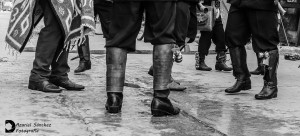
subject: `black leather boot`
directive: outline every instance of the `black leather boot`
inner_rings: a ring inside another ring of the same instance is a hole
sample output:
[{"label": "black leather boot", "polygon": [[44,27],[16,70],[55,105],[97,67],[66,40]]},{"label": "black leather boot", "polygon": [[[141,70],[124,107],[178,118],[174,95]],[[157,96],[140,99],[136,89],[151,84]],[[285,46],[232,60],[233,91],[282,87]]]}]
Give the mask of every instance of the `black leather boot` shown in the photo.
[{"label": "black leather boot", "polygon": [[269,65],[265,65],[265,73],[263,79],[264,77],[264,84],[263,88],[260,93],[255,95],[255,98],[259,100],[262,100],[276,98],[277,96],[278,91],[277,84],[277,70],[279,59],[279,55],[278,50],[273,50],[268,52],[269,56]]},{"label": "black leather boot", "polygon": [[224,71],[231,71],[232,69],[232,68],[227,66],[226,63],[226,57],[227,59],[226,54],[224,51],[220,51],[222,52],[218,52],[216,58],[215,70]]},{"label": "black leather boot", "polygon": [[168,98],[168,96],[170,92],[169,90],[155,90],[154,93],[154,97],[151,104],[151,112],[153,116],[160,116],[175,115],[179,114],[180,110],[179,108],[173,106],[171,102]]},{"label": "black leather boot", "polygon": [[127,59],[127,51],[123,49],[114,47],[108,47],[106,51],[106,63],[107,67],[106,78],[107,101],[105,106],[107,111],[110,113],[117,113],[121,112],[123,97],[123,92],[125,76],[126,63]]},{"label": "black leather boot", "polygon": [[74,71],[74,73],[78,73],[83,72],[87,70],[91,69],[90,53],[89,44],[89,38],[86,38],[86,40],[84,44],[78,47],[78,54],[80,59],[79,64],[79,65]]},{"label": "black leather boot", "polygon": [[123,97],[123,93],[113,92],[108,92],[107,95],[107,101],[105,106],[106,110],[110,113],[117,113],[121,112]]},{"label": "black leather boot", "polygon": [[36,81],[29,81],[29,83],[28,88],[32,90],[36,90],[41,91],[47,93],[61,93],[62,91],[62,89],[61,89],[57,86],[50,82],[46,80],[47,81],[34,82]]},{"label": "black leather boot", "polygon": [[259,57],[259,53],[256,53],[257,60],[257,64],[258,66],[255,70],[250,72],[252,75],[264,75],[265,69],[264,71],[264,66],[262,64],[262,58]]},{"label": "black leather boot", "polygon": [[247,56],[246,52],[245,47],[237,47],[229,49],[233,67],[233,74],[237,80],[236,81],[234,85],[230,87],[225,90],[226,93],[236,93],[241,91],[242,90],[247,90],[251,89],[251,85],[250,74],[248,69],[246,60]]},{"label": "black leather boot", "polygon": [[237,93],[243,90],[247,90],[251,89],[251,82],[250,78],[245,79],[242,77],[236,77],[237,79],[234,85],[230,87],[225,90],[226,93]]},{"label": "black leather boot", "polygon": [[205,63],[205,55],[200,55],[199,52],[196,52],[195,57],[196,62],[195,65],[196,70],[209,71],[213,70],[212,69],[212,68],[207,66]]},{"label": "black leather boot", "polygon": [[63,78],[50,78],[50,82],[57,86],[65,88],[67,90],[77,91],[81,91],[86,87],[84,86],[73,82],[69,79]]},{"label": "black leather boot", "polygon": [[172,50],[171,50],[173,46],[170,44],[165,44],[163,45],[158,45],[154,46],[153,59],[153,65],[154,83],[153,81],[154,89],[154,97],[151,104],[151,112],[153,116],[160,116],[175,115],[179,114],[180,110],[179,108],[173,106],[171,102],[168,98],[168,96],[170,92],[168,85],[170,83],[171,71],[173,63],[173,54]]}]

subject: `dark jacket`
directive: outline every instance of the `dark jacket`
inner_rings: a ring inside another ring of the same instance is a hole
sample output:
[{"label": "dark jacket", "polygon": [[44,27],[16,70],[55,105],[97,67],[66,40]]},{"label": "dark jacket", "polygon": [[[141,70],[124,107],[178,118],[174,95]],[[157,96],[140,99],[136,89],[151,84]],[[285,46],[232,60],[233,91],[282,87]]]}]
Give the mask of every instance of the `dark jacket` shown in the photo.
[{"label": "dark jacket", "polygon": [[268,10],[277,11],[278,9],[274,2],[274,0],[227,0],[227,2],[239,8],[247,8],[261,10]]}]

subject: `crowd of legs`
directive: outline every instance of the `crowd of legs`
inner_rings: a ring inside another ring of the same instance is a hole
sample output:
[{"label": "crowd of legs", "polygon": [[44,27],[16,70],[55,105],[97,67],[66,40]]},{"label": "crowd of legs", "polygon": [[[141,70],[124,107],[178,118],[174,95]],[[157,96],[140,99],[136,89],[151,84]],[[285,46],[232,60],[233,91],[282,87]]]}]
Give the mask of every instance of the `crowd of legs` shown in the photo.
[{"label": "crowd of legs", "polygon": [[[153,98],[151,104],[151,112],[153,116],[158,116],[175,115],[179,114],[180,109],[174,106],[168,97],[171,91],[182,91],[187,89],[171,77],[173,63],[174,47],[179,48],[184,46],[188,43],[193,42],[197,33],[197,23],[196,10],[197,0],[189,2],[181,1],[176,2],[172,1],[128,1],[124,2],[120,1],[115,1],[95,2],[95,15],[99,16],[102,28],[103,34],[106,39],[106,86],[107,100],[105,106],[108,113],[120,113],[122,108],[125,74],[126,70],[127,54],[135,51],[136,39],[141,27],[143,15],[145,15],[144,42],[150,42],[153,46],[153,64],[150,68],[148,74],[153,76]],[[223,27],[222,18],[218,17],[215,21],[212,31],[201,31],[195,65],[196,70],[207,71],[213,70],[205,64],[205,56],[207,56],[212,42],[216,45],[216,59],[215,70],[222,71],[233,71],[233,75],[236,79],[234,85],[224,90],[227,93],[237,93],[243,90],[247,90],[251,89],[251,74],[259,75],[263,75],[264,82],[261,92],[255,95],[256,100],[269,99],[277,97],[277,70],[279,55],[277,47],[279,41],[277,29],[277,16],[275,11],[256,10],[249,8],[241,8],[233,4],[230,9],[225,33]],[[43,7],[45,27],[41,30],[38,41],[33,66],[29,80],[29,89],[42,91],[44,92],[59,93],[63,90],[58,87],[64,88],[67,90],[74,90],[81,91],[86,87],[75,83],[70,80],[67,73],[71,70],[68,65],[68,50],[63,50],[63,46],[64,36],[61,31],[58,21],[51,8],[49,0],[45,2],[39,2]],[[91,69],[91,64],[89,42],[88,36],[86,36],[85,43],[78,47],[79,61],[79,66],[75,69],[74,73],[79,73]],[[251,36],[252,38],[254,51],[256,52],[258,68],[250,74],[247,64],[247,53],[245,47]],[[232,64],[232,68],[226,65],[227,58],[226,55],[227,51],[226,45],[228,48]]]}]

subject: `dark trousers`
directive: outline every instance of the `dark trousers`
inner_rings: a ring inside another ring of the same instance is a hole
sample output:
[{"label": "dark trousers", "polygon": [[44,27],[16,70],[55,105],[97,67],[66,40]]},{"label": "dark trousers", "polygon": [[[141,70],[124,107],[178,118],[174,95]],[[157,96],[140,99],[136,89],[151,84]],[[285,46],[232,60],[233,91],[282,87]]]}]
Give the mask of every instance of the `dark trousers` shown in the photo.
[{"label": "dark trousers", "polygon": [[217,19],[216,20],[212,31],[201,31],[201,36],[199,40],[198,50],[199,54],[199,55],[204,56],[208,55],[210,46],[211,46],[212,41],[216,46],[215,50],[216,52],[227,51],[225,44],[225,34],[223,26],[221,17],[220,17]]},{"label": "dark trousers", "polygon": [[194,2],[191,6],[190,11],[190,19],[188,28],[187,37],[191,39],[187,42],[190,43],[194,42],[195,39],[197,34],[197,10],[196,5]]},{"label": "dark trousers", "polygon": [[89,38],[87,35],[85,36],[86,40],[81,46],[78,46],[78,54],[81,62],[82,61],[89,61],[90,59],[90,51],[89,42]]},{"label": "dark trousers", "polygon": [[100,1],[94,4],[94,12],[96,17],[98,14],[100,19],[102,31],[103,32],[103,36],[104,38],[108,38],[109,30],[109,25],[111,21],[111,16],[113,3],[108,1],[101,1],[100,3]]},{"label": "dark trousers", "polygon": [[176,43],[180,46],[185,44],[185,40],[187,37],[193,39],[195,39],[197,32],[197,20],[195,20],[196,16],[196,3],[194,2],[188,2],[178,1],[176,5],[176,19],[174,32],[176,37]]},{"label": "dark trousers", "polygon": [[238,8],[232,5],[229,12],[225,35],[226,39],[226,44],[229,48],[233,48],[246,45],[252,36],[253,48],[256,52],[261,52],[265,51],[276,50],[279,43],[279,38],[277,29],[278,23],[277,13],[275,11],[267,10],[258,10],[243,8]]},{"label": "dark trousers", "polygon": [[[96,1],[94,4],[94,10],[95,16],[99,15],[101,26],[104,38],[108,38],[109,32],[109,25],[111,21],[111,17],[112,7],[113,3],[108,1]],[[81,60],[90,60],[90,57],[89,38],[90,37],[86,36],[86,39],[85,44],[78,48],[78,53]],[[82,49],[79,49],[80,48]]]},{"label": "dark trousers", "polygon": [[[44,21],[45,27],[40,31],[37,43],[34,62],[33,63],[33,68],[31,71],[30,80],[35,81],[42,81],[47,80],[51,77],[58,78],[67,78],[67,73],[68,73],[70,69],[67,62],[68,60],[68,53],[67,51],[63,51],[58,59],[59,54],[62,50],[64,45],[64,36],[63,31],[59,24],[59,22],[50,4],[50,0],[41,0],[39,4],[41,5],[43,10],[44,16]],[[51,65],[51,69],[50,71],[50,67]]]},{"label": "dark trousers", "polygon": [[128,50],[129,51],[135,51],[136,38],[140,30],[144,11],[145,11],[146,15],[145,27],[144,36],[145,42],[149,42],[153,45],[170,44],[175,43],[174,30],[176,15],[176,2],[164,1],[155,2],[153,1],[115,1],[113,5],[112,21],[110,25],[109,36],[107,42],[106,47],[116,47]]}]

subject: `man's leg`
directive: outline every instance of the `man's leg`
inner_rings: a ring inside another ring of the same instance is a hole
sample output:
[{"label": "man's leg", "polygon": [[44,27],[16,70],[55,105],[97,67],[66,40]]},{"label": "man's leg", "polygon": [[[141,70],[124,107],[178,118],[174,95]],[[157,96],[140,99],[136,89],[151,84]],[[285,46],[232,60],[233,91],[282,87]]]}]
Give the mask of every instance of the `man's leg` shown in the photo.
[{"label": "man's leg", "polygon": [[190,6],[191,8],[190,2],[184,1],[177,1],[176,6],[176,16],[174,33],[176,38],[176,43],[177,45],[175,49],[175,46],[173,50],[174,52],[174,62],[180,63],[183,59],[183,57],[181,53],[181,48],[185,48],[187,37],[188,28],[190,20]]},{"label": "man's leg", "polygon": [[33,64],[33,69],[31,70],[31,74],[29,80],[29,84],[28,88],[34,90],[38,90],[46,92],[61,92],[61,89],[50,82],[48,81],[51,74],[50,66],[54,58],[56,50],[63,40],[64,35],[52,10],[50,0],[45,0],[47,1],[40,1],[44,14],[44,20],[45,26],[40,32],[38,40],[35,54],[35,58]]},{"label": "man's leg", "polygon": [[121,111],[123,98],[123,90],[124,86],[125,74],[127,58],[127,51],[121,48],[113,47],[107,47],[106,60],[107,69],[106,76],[106,86],[107,96],[108,98],[105,106],[107,111],[110,113],[118,113]]},{"label": "man's leg", "polygon": [[[190,18],[190,9],[191,7],[190,2],[188,2],[178,1],[176,7],[176,12],[175,31],[174,31],[176,38],[176,42],[179,47],[182,46],[183,46],[187,43],[185,41],[186,39],[189,26]],[[186,89],[187,88],[183,86],[179,84],[181,83],[175,81],[171,75],[169,86],[171,91],[182,91]],[[153,67],[152,65],[149,69],[148,74],[152,76],[153,76]]]},{"label": "man's leg", "polygon": [[249,71],[247,67],[246,51],[244,47],[248,40],[250,36],[250,30],[247,20],[246,13],[243,9],[239,9],[233,6],[231,6],[228,17],[228,20],[225,34],[226,44],[229,48],[230,55],[233,67],[233,74],[236,79],[236,81],[234,85],[233,86],[226,89],[225,92],[230,93],[236,93],[241,91],[242,90],[246,90],[251,89],[251,84],[250,75]]},{"label": "man's leg", "polygon": [[[277,13],[273,11],[251,11],[248,11],[249,22],[251,23],[252,40],[258,44],[255,44],[259,50],[261,52],[259,56],[263,58],[265,63],[264,64],[265,71],[263,79],[264,79],[264,85],[260,93],[255,95],[255,98],[261,100],[267,99],[271,99],[277,97],[278,88],[277,87],[277,71],[279,59],[279,55],[277,46],[279,43],[279,37],[277,27]],[[261,22],[259,23],[256,22]]]},{"label": "man's leg", "polygon": [[103,36],[104,38],[108,38],[109,30],[109,25],[111,21],[111,16],[113,3],[109,1],[100,1],[96,3],[95,2],[94,9],[95,15],[99,15],[99,18],[101,23],[101,27],[103,32]]},{"label": "man's leg", "polygon": [[211,47],[212,32],[206,31],[201,31],[201,36],[199,40],[198,48],[198,52],[196,52],[195,57],[196,62],[195,65],[196,70],[209,71],[210,71],[213,69],[209,67],[205,64],[205,56],[207,56],[209,51],[210,45]]},{"label": "man's leg", "polygon": [[176,38],[176,42],[178,46],[184,46],[185,44],[185,40],[187,36],[188,28],[190,20],[190,6],[189,2],[179,1],[178,1],[176,5],[176,17],[175,26],[175,30],[174,30]]},{"label": "man's leg", "polygon": [[109,33],[109,37],[106,46],[107,51],[106,58],[107,71],[106,74],[106,83],[107,101],[105,106],[107,111],[110,113],[117,113],[121,112],[123,97],[123,92],[125,76],[126,65],[127,57],[127,51],[135,51],[136,38],[140,29],[140,28],[136,26],[141,26],[142,17],[143,13],[143,9],[140,2],[120,2],[116,1],[113,6],[111,22]]},{"label": "man's leg", "polygon": [[153,81],[154,97],[151,104],[151,111],[152,115],[157,116],[171,115],[175,115],[179,113],[180,110],[172,105],[171,101],[168,98],[170,91],[169,84],[173,62],[172,57],[173,57],[173,53],[171,49],[174,47],[170,44],[164,44],[162,45],[156,45],[154,46],[153,57],[154,80]]},{"label": "man's leg", "polygon": [[225,44],[225,34],[223,26],[222,19],[220,16],[215,22],[215,24],[213,30],[213,34],[212,39],[216,46],[216,50],[217,54],[216,59],[215,69],[221,71],[231,71],[232,69],[232,68],[227,66],[226,63],[226,52],[227,50]]},{"label": "man's leg", "polygon": [[[259,52],[255,52],[257,60],[257,67],[254,71],[250,71],[251,74],[254,75],[264,75],[265,69],[264,71],[264,66],[262,65],[262,61],[263,59],[259,57]],[[252,44],[254,44],[253,42]]]},{"label": "man's leg", "polygon": [[153,70],[154,76],[153,81],[154,97],[151,104],[151,112],[153,116],[158,116],[175,115],[179,114],[180,110],[176,107],[173,106],[171,102],[168,98],[170,91],[168,85],[170,80],[172,67],[173,63],[173,53],[172,48],[175,46],[171,43],[175,43],[175,39],[174,34],[173,36],[176,14],[176,2],[145,2],[143,3],[146,8],[146,12],[145,35],[145,42],[149,41],[154,45],[153,52]]},{"label": "man's leg", "polygon": [[63,87],[64,88],[68,90],[79,91],[83,90],[85,87],[81,85],[77,84],[73,82],[68,78],[68,74],[67,74],[70,70],[70,68],[68,64],[68,55],[69,51],[64,49],[63,48],[63,42],[61,42],[56,51],[55,56],[52,61],[52,62],[51,66],[52,70],[50,78],[50,81],[57,86]]},{"label": "man's leg", "polygon": [[[51,82],[57,86],[59,86],[64,88],[68,90],[80,91],[84,89],[85,87],[81,85],[75,83],[69,80],[67,72],[68,73],[70,70],[70,68],[68,64],[68,57],[69,51],[65,49],[63,49],[64,45],[64,39],[60,39],[57,45],[55,46],[57,47],[54,54],[55,54],[53,58],[52,57],[51,68],[50,82]],[[56,15],[53,16],[56,17]],[[58,25],[58,20],[57,23]]]},{"label": "man's leg", "polygon": [[187,38],[185,38],[189,40],[185,42],[187,43],[191,43],[194,42],[195,39],[197,34],[197,9],[196,7],[197,3],[191,2],[190,5],[191,3],[190,10],[190,18],[187,34]]},{"label": "man's leg", "polygon": [[[94,10],[95,16],[98,15],[99,15],[101,26],[103,33],[103,37],[106,38],[108,37],[109,30],[109,26],[111,14],[112,6],[112,2],[106,1],[102,1],[100,2],[96,2],[94,6]],[[87,35],[86,38],[86,42],[78,48],[78,53],[80,60],[79,65],[75,70],[74,72],[76,73],[83,72],[86,70],[87,70],[91,69],[90,52],[89,43],[89,39]]]},{"label": "man's leg", "polygon": [[86,41],[80,46],[78,46],[78,50],[76,51],[78,51],[79,59],[80,59],[79,61],[79,65],[74,71],[74,73],[78,73],[83,72],[87,70],[91,69],[90,51],[89,44],[89,38],[90,37],[86,36]]},{"label": "man's leg", "polygon": [[264,65],[263,67],[262,61],[263,59],[259,57],[259,54],[260,50],[258,44],[260,43],[256,43],[259,41],[255,40],[252,39],[252,47],[254,52],[255,52],[257,60],[257,67],[254,71],[250,71],[251,74],[256,75],[264,75]]}]

